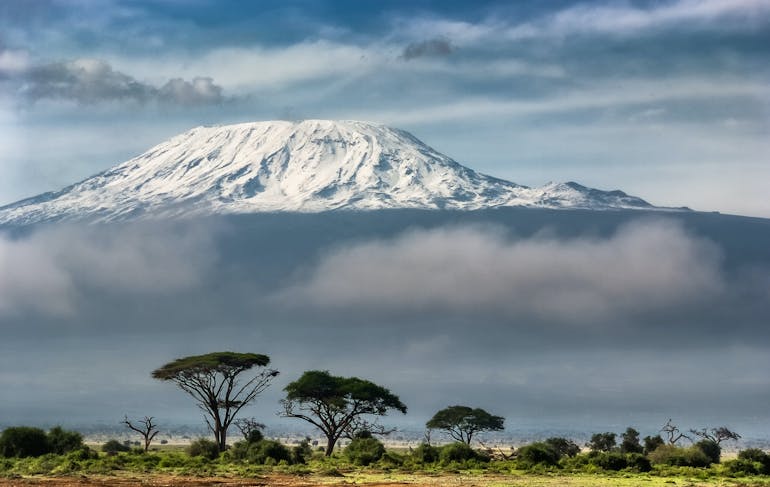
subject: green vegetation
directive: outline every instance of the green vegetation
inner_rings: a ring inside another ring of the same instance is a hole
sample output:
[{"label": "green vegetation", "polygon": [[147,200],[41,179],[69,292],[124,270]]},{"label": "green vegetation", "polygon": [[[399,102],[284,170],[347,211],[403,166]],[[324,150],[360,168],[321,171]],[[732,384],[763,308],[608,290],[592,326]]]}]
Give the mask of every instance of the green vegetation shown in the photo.
[{"label": "green vegetation", "polygon": [[375,431],[379,426],[366,420],[365,416],[383,416],[390,410],[396,410],[406,414],[407,408],[397,396],[387,389],[370,381],[354,377],[343,377],[333,376],[327,371],[307,371],[298,379],[285,386],[286,397],[282,402],[284,410],[282,416],[301,419],[318,428],[327,437],[326,456],[331,456],[338,440],[343,436],[354,437],[359,431]]},{"label": "green vegetation", "polygon": [[426,423],[426,427],[430,430],[436,429],[443,431],[455,441],[462,442],[470,445],[473,438],[477,433],[485,431],[500,431],[504,429],[504,418],[499,416],[495,416],[480,408],[471,408],[467,406],[456,405],[445,408],[439,411]]},{"label": "green vegetation", "polygon": [[[152,372],[152,377],[159,380],[171,381],[192,397],[200,409],[206,414],[205,419],[209,428],[213,433],[220,453],[226,449],[227,433],[229,428],[242,408],[251,402],[270,385],[272,379],[278,375],[278,371],[266,368],[270,361],[269,356],[252,353],[217,352],[203,355],[190,356],[170,362]],[[256,367],[262,368],[259,372],[243,381],[240,375]]]},{"label": "green vegetation", "polygon": [[[142,474],[252,477],[272,473],[322,476],[328,478],[343,476],[354,483],[385,474],[391,479],[408,476],[484,476],[509,482],[505,479],[531,477],[570,479],[569,485],[635,485],[622,479],[643,479],[648,486],[670,483],[710,483],[770,486],[770,454],[758,449],[741,450],[736,459],[721,462],[721,442],[740,439],[740,435],[724,427],[688,431],[692,436],[684,434],[669,419],[657,435],[640,439],[640,432],[629,426],[619,437],[614,431],[593,434],[584,451],[571,439],[554,437],[509,451],[473,448],[472,443],[482,432],[503,430],[504,419],[479,408],[458,405],[439,410],[427,423],[426,442],[406,450],[389,450],[373,434],[388,434],[375,420],[393,410],[406,413],[407,407],[389,389],[357,377],[337,377],[326,371],[308,371],[285,387],[286,397],[282,400],[283,416],[301,419],[317,427],[327,438],[326,446],[313,451],[308,437],[291,448],[263,434],[264,425],[253,418],[236,418],[242,407],[254,400],[279,372],[267,368],[270,359],[266,355],[223,352],[178,359],[152,372],[154,378],[172,381],[193,398],[206,415],[206,422],[216,439],[201,438],[192,442],[184,451],[167,447],[149,449],[158,431],[152,417],[133,422],[124,416],[123,424],[144,439],[144,448],[129,448],[131,443],[110,439],[97,452],[84,445],[81,434],[57,426],[48,430],[23,426],[8,427],[0,433],[0,477],[39,475],[45,476]],[[456,442],[440,446],[430,444],[430,430],[442,430]],[[240,430],[243,439],[230,446],[226,443],[228,428],[233,424]],[[334,448],[342,437],[352,439],[343,451]],[[257,366],[260,372],[245,374]]]}]

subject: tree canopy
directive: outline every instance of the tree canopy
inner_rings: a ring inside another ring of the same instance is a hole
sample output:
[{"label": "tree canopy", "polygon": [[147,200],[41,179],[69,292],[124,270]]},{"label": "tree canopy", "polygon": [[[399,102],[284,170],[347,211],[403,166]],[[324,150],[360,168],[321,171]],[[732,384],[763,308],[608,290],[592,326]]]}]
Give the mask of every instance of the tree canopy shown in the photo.
[{"label": "tree canopy", "polygon": [[500,416],[495,416],[480,408],[473,408],[466,406],[456,405],[448,407],[437,412],[426,424],[427,429],[436,429],[445,431],[450,437],[457,441],[470,444],[474,435],[483,431],[500,431],[504,429],[504,418]]},{"label": "tree canopy", "polygon": [[333,376],[327,371],[307,371],[298,379],[285,387],[286,397],[282,402],[284,409],[283,416],[305,420],[321,430],[327,438],[326,455],[330,456],[337,441],[344,435],[349,435],[352,428],[361,425],[361,417],[366,415],[383,416],[391,409],[406,413],[407,408],[398,397],[386,388],[369,381],[355,377],[345,377]]},{"label": "tree canopy", "polygon": [[[255,399],[259,394],[267,388],[274,377],[278,375],[278,371],[266,368],[270,361],[269,356],[252,353],[238,353],[229,351],[184,357],[168,363],[152,372],[152,377],[161,380],[174,382],[194,399],[199,408],[204,411],[207,424],[214,434],[218,447],[222,452],[226,447],[227,430],[240,410]],[[258,372],[241,380],[239,375],[255,367],[263,368]]]}]

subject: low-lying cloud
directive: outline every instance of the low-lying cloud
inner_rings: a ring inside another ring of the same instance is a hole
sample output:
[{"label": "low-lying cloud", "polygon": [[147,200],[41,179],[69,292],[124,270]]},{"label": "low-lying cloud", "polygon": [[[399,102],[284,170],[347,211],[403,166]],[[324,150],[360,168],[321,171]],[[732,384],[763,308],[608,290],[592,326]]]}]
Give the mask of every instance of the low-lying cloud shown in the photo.
[{"label": "low-lying cloud", "polygon": [[680,225],[664,221],[648,221],[626,225],[609,238],[586,238],[560,239],[544,236],[518,240],[509,238],[501,228],[461,227],[412,231],[391,240],[377,240],[343,247],[323,258],[308,280],[282,293],[279,298],[326,308],[372,309],[384,312],[428,311],[483,316],[496,315],[511,319],[528,317],[570,323],[636,316],[690,306],[722,294],[725,286],[720,266],[720,253],[709,241],[687,234]]},{"label": "low-lying cloud", "polygon": [[33,313],[52,316],[71,316],[76,314],[80,301],[119,292],[127,297],[175,293],[196,287],[215,260],[207,233],[187,229],[178,231],[174,229],[161,230],[155,227],[138,225],[118,228],[92,227],[54,227],[16,238],[0,234],[0,316],[24,313]]},{"label": "low-lying cloud", "polygon": [[142,82],[127,74],[112,68],[110,64],[103,60],[82,58],[71,61],[52,63],[32,66],[23,73],[23,83],[18,93],[30,103],[45,99],[74,101],[83,104],[96,104],[106,102],[132,102],[141,104],[151,102],[174,105],[187,106],[219,104],[225,101],[222,87],[215,84],[211,77],[194,77],[190,82],[180,78],[173,78],[160,87]]}]

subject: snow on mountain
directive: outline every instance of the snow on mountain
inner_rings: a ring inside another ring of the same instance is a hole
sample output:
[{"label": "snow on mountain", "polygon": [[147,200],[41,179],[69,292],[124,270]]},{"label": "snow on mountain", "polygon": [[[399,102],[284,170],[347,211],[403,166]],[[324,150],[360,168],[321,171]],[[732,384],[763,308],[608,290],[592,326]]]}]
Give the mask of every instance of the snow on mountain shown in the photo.
[{"label": "snow on mountain", "polygon": [[392,208],[457,209],[469,210],[502,206],[553,208],[620,209],[656,209],[647,202],[619,191],[601,191],[570,182],[531,188],[475,172],[429,147],[407,132],[371,123],[348,121],[307,120],[299,122],[275,121],[195,128],[158,145],[141,155],[57,192],[47,193],[0,208],[0,223],[18,224],[60,220],[85,220],[102,221],[231,213],[276,212],[318,212],[330,210],[371,210]]}]

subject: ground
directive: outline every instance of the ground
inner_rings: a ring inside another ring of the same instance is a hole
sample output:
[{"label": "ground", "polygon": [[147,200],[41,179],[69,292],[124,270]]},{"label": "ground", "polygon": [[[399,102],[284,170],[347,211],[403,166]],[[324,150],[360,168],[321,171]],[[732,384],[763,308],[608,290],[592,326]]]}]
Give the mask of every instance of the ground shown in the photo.
[{"label": "ground", "polygon": [[219,487],[271,486],[280,487],[304,487],[321,486],[326,487],[359,485],[371,487],[441,487],[445,486],[490,487],[629,487],[641,486],[646,487],[695,487],[718,486],[732,487],[757,486],[770,487],[770,480],[725,479],[708,481],[683,478],[652,477],[637,475],[627,477],[592,475],[508,475],[492,474],[474,475],[452,474],[427,475],[401,474],[365,474],[336,477],[317,475],[302,476],[279,474],[268,474],[255,478],[211,477],[187,477],[164,475],[140,475],[53,477],[29,477],[9,479],[0,479],[0,486],[20,486],[65,487],[109,485],[123,487],[180,487],[185,486],[202,487],[206,486]]}]

